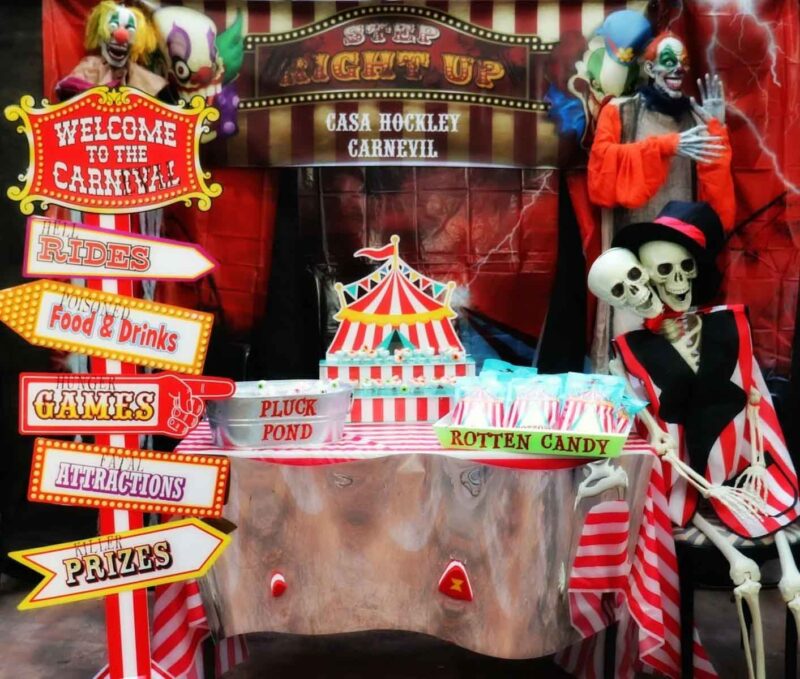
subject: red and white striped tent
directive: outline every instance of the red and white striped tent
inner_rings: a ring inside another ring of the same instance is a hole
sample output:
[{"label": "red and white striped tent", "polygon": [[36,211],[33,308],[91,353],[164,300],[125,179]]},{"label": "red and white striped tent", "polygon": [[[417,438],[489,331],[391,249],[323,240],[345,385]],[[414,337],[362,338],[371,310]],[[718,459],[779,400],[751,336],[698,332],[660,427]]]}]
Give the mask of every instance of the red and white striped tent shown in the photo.
[{"label": "red and white striped tent", "polygon": [[328,350],[329,358],[339,351],[358,351],[362,349],[376,349],[392,338],[393,333],[398,333],[403,344],[419,349],[433,349],[438,353],[452,348],[463,352],[463,347],[452,324],[456,314],[450,306],[450,300],[455,283],[441,283],[425,276],[408,265],[400,258],[398,252],[399,236],[393,235],[389,244],[380,248],[363,248],[354,254],[385,262],[375,272],[351,284],[336,283],[341,308],[333,318],[341,323]]}]

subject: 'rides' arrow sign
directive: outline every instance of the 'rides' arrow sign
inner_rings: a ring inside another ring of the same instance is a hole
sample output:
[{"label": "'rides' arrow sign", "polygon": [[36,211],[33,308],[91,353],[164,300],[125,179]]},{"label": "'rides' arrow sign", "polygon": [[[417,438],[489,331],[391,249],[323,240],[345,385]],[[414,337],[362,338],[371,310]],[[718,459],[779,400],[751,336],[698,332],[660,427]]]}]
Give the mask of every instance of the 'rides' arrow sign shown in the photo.
[{"label": "'rides' arrow sign", "polygon": [[153,368],[193,374],[202,373],[214,315],[51,281],[45,280],[0,290],[0,320],[32,344],[65,351],[72,351],[107,359],[124,361]]},{"label": "'rides' arrow sign", "polygon": [[213,271],[217,264],[200,246],[166,239],[136,235],[38,216],[28,217],[23,275],[30,278],[64,277],[93,278],[116,278],[194,281]]},{"label": "'rides' arrow sign", "polygon": [[231,537],[196,519],[193,518],[79,541],[8,553],[10,557],[46,577],[17,607],[21,610],[36,608],[101,597],[125,591],[196,578],[205,574],[229,543]]},{"label": "'rides' arrow sign", "polygon": [[20,377],[19,430],[21,434],[83,434],[116,433],[160,434],[182,438],[198,424],[204,409],[204,400],[225,398],[234,395],[235,383],[227,378],[205,377],[185,377],[167,373],[130,375],[77,374],[72,373],[22,373]]}]

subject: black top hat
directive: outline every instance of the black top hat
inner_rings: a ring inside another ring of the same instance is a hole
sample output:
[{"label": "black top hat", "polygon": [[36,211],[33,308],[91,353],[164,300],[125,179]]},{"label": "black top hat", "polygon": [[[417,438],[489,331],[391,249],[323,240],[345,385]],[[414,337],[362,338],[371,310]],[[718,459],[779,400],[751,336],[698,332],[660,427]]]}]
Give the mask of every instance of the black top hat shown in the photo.
[{"label": "black top hat", "polygon": [[696,260],[698,271],[693,287],[693,302],[694,306],[709,303],[718,291],[721,281],[721,275],[716,265],[715,261],[724,244],[724,230],[718,215],[708,203],[701,201],[696,202],[670,201],[664,207],[653,222],[635,223],[624,226],[613,238],[612,246],[626,248],[637,254],[641,245],[648,242],[659,240],[675,243],[684,246]]}]

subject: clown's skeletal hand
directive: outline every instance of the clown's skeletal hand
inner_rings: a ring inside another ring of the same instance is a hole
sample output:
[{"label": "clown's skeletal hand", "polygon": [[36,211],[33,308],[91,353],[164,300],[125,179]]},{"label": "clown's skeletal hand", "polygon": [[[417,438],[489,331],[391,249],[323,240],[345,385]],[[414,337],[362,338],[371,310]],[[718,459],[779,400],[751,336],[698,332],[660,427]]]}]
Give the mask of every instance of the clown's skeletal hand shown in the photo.
[{"label": "clown's skeletal hand", "polygon": [[725,103],[723,83],[717,74],[713,76],[707,73],[704,79],[698,78],[697,82],[701,103],[699,106],[693,97],[690,99],[693,110],[700,120],[707,124],[712,118],[718,120],[721,124],[725,124]]},{"label": "clown's skeletal hand", "polygon": [[711,163],[721,156],[725,148],[722,137],[718,136],[709,135],[706,124],[701,124],[679,134],[679,142],[676,151],[677,154],[691,159],[700,163]]}]

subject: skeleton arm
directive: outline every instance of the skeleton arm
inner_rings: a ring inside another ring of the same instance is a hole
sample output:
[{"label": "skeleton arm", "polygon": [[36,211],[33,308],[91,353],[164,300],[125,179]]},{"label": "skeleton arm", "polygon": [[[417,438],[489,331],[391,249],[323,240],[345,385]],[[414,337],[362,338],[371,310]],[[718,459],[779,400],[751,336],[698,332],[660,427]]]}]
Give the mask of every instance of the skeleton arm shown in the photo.
[{"label": "skeleton arm", "polygon": [[[649,442],[659,456],[665,459],[671,464],[678,474],[682,476],[706,498],[714,494],[707,480],[679,458],[677,452],[678,448],[675,439],[658,424],[650,412],[645,408],[637,414],[649,433]],[[626,372],[619,359],[613,359],[609,364],[609,371],[625,380],[627,389],[632,396],[637,397]]]}]

